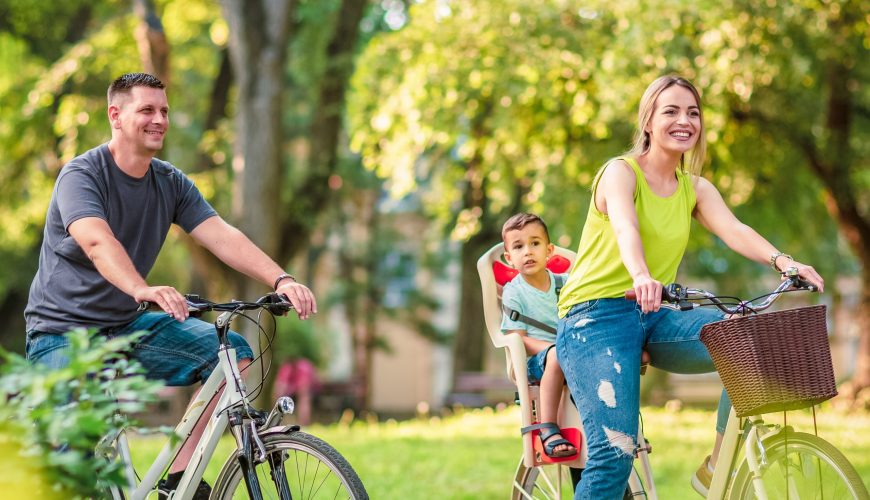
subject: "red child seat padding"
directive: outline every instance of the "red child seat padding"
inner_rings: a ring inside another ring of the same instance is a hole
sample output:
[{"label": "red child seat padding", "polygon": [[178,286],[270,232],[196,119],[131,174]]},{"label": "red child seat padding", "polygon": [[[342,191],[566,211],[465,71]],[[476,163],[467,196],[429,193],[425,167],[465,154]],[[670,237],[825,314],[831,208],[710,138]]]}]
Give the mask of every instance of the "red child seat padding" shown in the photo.
[{"label": "red child seat padding", "polygon": [[535,450],[536,457],[540,462],[553,464],[563,462],[572,461],[577,459],[583,443],[583,438],[582,434],[578,428],[568,427],[564,427],[560,429],[560,433],[563,438],[572,443],[578,452],[572,455],[564,457],[550,457],[545,453],[543,444],[540,439],[540,430],[531,430],[533,446]]},{"label": "red child seat padding", "polygon": [[[493,262],[493,271],[495,280],[497,284],[503,286],[517,275],[519,271],[499,261]],[[561,274],[567,272],[571,263],[569,259],[561,255],[553,255],[548,261],[546,267],[552,272],[556,274]]]}]

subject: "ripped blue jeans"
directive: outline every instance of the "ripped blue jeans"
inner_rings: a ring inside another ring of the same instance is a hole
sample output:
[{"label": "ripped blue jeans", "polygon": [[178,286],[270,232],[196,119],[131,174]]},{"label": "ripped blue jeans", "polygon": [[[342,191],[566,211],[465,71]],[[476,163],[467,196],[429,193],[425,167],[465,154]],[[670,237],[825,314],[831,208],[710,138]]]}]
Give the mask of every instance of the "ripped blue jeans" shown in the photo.
[{"label": "ripped blue jeans", "polygon": [[[556,347],[558,359],[582,419],[588,446],[588,462],[574,496],[575,500],[584,499],[606,500],[622,498],[631,469],[638,427],[641,352],[645,348],[650,355],[652,366],[671,372],[689,374],[716,371],[711,359],[699,336],[702,325],[722,319],[721,312],[708,309],[677,311],[663,308],[656,312],[644,314],[636,303],[618,298],[593,300],[575,305],[558,324]],[[719,405],[717,430],[723,431],[730,409],[730,402],[723,390]]]}]

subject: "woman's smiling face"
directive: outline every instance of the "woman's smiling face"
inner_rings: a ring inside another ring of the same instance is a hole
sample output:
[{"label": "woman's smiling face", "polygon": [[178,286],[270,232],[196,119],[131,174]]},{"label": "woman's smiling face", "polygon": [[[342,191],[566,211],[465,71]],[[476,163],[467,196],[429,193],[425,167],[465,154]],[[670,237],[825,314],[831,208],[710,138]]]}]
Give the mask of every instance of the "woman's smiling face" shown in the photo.
[{"label": "woman's smiling face", "polygon": [[673,85],[659,94],[650,120],[645,129],[650,135],[651,147],[675,152],[684,153],[692,149],[698,141],[698,135],[701,130],[701,112],[697,102],[691,91],[679,85]]}]

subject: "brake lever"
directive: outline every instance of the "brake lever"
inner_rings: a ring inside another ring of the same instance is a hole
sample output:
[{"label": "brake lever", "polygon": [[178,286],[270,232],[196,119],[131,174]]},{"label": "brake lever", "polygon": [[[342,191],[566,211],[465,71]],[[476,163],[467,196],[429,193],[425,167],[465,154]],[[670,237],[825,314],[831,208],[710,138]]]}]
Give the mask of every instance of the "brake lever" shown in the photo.
[{"label": "brake lever", "polygon": [[257,303],[262,305],[268,311],[273,314],[282,315],[293,309],[292,305],[284,294],[270,293],[257,300]]}]

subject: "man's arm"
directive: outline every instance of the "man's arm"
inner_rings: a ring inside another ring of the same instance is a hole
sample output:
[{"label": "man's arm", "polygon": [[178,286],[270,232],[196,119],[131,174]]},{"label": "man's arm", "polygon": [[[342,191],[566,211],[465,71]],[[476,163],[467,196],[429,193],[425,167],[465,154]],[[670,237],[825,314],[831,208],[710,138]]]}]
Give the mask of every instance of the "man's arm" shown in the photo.
[{"label": "man's arm", "polygon": [[[258,247],[243,233],[226,222],[219,215],[207,219],[199,224],[189,233],[195,240],[232,268],[271,287],[285,271]],[[286,295],[301,319],[307,319],[310,314],[317,312],[316,301],[311,291],[305,286],[290,279],[285,279],[280,282],[276,292]]]},{"label": "man's arm", "polygon": [[110,283],[139,302],[147,301],[155,303],[177,320],[184,321],[188,315],[187,305],[184,297],[174,288],[166,286],[149,286],[136,269],[125,249],[115,237],[107,222],[100,217],[83,217],[72,222],[67,230],[92,262],[99,273]]}]

